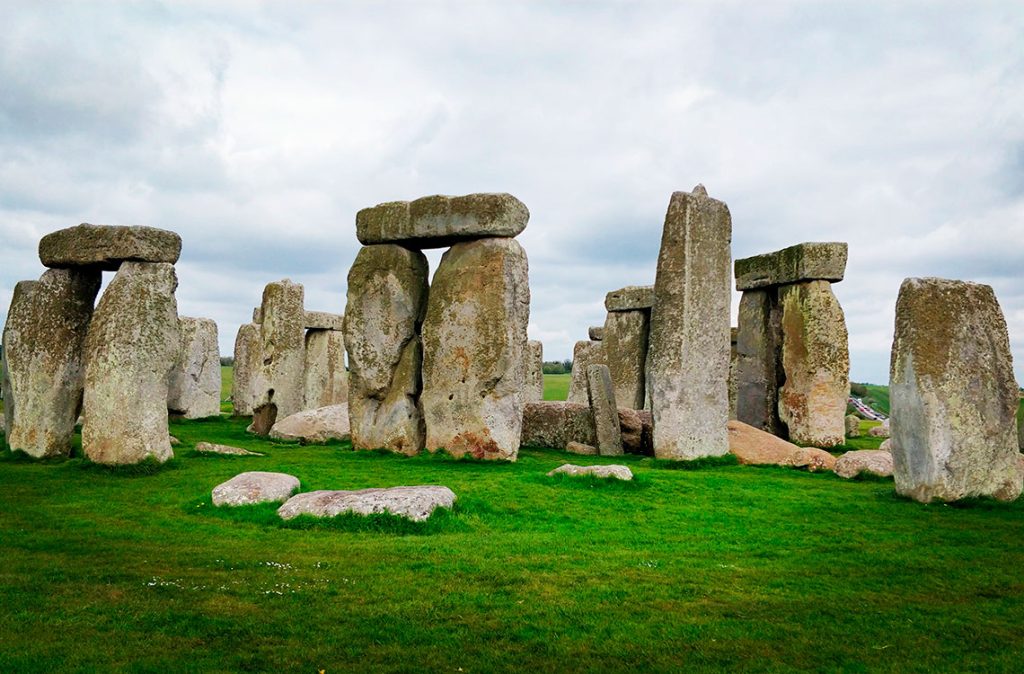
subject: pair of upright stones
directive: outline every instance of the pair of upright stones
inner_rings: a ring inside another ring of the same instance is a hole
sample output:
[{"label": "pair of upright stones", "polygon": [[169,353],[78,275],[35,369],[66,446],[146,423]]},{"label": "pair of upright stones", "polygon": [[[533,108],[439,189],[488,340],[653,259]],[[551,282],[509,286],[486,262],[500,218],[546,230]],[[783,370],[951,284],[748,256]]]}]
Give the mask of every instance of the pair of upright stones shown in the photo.
[{"label": "pair of upright stones", "polygon": [[260,307],[253,311],[253,322],[240,326],[234,348],[233,413],[238,416],[253,416],[253,431],[263,435],[268,434],[276,420],[301,411],[346,403],[348,398],[348,378],[346,370],[342,315],[304,310],[304,286],[287,279],[267,284],[264,290]]},{"label": "pair of upright stones", "polygon": [[849,394],[849,365],[848,336],[843,311],[830,286],[843,279],[847,260],[847,245],[843,243],[804,243],[769,253],[735,261],[736,288],[743,292],[739,307],[736,372],[736,416],[739,421],[795,442],[820,447],[832,447],[845,443],[845,415]]},{"label": "pair of upright stones", "polygon": [[[384,448],[406,454],[443,449],[457,456],[514,460],[519,449],[528,354],[527,331],[530,298],[527,255],[515,238],[525,227],[530,214],[523,203],[509,194],[474,194],[460,197],[432,196],[409,202],[390,202],[359,211],[356,221],[358,238],[363,245],[349,273],[345,331],[350,370],[349,405],[353,445],[358,449]],[[428,264],[422,249],[448,247],[428,288]]]},{"label": "pair of upright stones", "polygon": [[[39,244],[41,262],[49,268],[37,282],[23,281],[16,286],[3,336],[4,358],[3,382],[9,446],[35,457],[68,456],[78,413],[83,415],[82,450],[93,461],[112,464],[135,463],[151,457],[162,462],[172,456],[167,424],[169,404],[186,404],[202,416],[203,395],[195,393],[204,368],[184,363],[182,345],[182,335],[213,347],[214,371],[219,378],[215,325],[211,337],[206,322],[182,329],[177,313],[175,264],[181,252],[181,238],[173,232],[147,227],[120,227],[83,224],[46,235]],[[95,308],[103,271],[117,271]],[[177,399],[172,401],[169,389],[178,370]],[[219,388],[214,401],[219,406]]]}]

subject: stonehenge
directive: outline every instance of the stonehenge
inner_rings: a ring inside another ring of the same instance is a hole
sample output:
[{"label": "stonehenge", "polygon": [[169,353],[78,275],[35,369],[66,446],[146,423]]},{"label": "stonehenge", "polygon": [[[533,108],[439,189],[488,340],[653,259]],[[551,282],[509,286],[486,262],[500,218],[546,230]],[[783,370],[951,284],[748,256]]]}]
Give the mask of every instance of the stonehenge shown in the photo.
[{"label": "stonehenge", "polygon": [[214,320],[203,318],[179,317],[180,346],[178,359],[171,371],[168,387],[167,409],[188,419],[212,417],[220,415],[221,374],[217,327]]},{"label": "stonehenge", "polygon": [[573,363],[568,398],[569,403],[589,404],[587,371],[591,365],[606,364],[603,341],[585,340],[576,342],[573,351]]},{"label": "stonehenge", "polygon": [[526,359],[524,377],[524,401],[538,401],[543,400],[544,394],[543,367],[543,345],[540,341],[530,340],[527,343]]},{"label": "stonehenge", "polygon": [[233,351],[234,355],[232,397],[233,415],[238,416],[251,416],[253,412],[253,404],[254,396],[253,381],[256,371],[262,367],[262,359],[260,347],[260,325],[256,323],[241,324],[237,333]]},{"label": "stonehenge", "polygon": [[599,454],[603,456],[618,456],[624,453],[615,391],[609,369],[606,365],[591,365],[588,369],[588,387],[591,411],[594,419],[595,429]]},{"label": "stonehenge", "polygon": [[605,300],[607,315],[603,331],[602,348],[620,406],[632,409],[643,409],[645,404],[646,368],[651,312],[654,294],[651,286],[621,288],[608,293]]}]

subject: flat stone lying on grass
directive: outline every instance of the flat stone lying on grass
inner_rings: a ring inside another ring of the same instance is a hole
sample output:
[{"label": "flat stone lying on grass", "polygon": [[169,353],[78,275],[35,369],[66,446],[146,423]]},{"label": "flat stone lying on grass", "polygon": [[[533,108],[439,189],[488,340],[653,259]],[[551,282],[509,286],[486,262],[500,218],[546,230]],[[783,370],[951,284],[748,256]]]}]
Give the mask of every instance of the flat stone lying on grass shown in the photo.
[{"label": "flat stone lying on grass", "polygon": [[599,478],[614,478],[622,480],[629,481],[633,479],[633,475],[631,471],[628,467],[621,465],[609,465],[579,466],[571,464],[565,464],[547,473],[548,476],[563,474],[575,477],[578,476],[593,476]]},{"label": "flat stone lying on grass", "polygon": [[162,263],[176,263],[180,255],[182,242],[180,236],[174,232],[150,227],[95,225],[84,223],[77,226],[62,229],[44,236],[39,242],[39,256],[44,266],[55,268],[94,266],[106,271],[117,271],[123,261]]},{"label": "flat stone lying on grass", "polygon": [[746,465],[774,465],[804,468],[812,472],[820,470],[833,470],[837,458],[825,451],[817,448],[802,448],[742,422],[731,420],[727,425],[730,451],[735,455],[740,463]]},{"label": "flat stone lying on grass", "polygon": [[890,431],[889,427],[883,424],[882,425],[875,426],[869,429],[868,434],[873,437],[879,437],[888,438],[890,435]]},{"label": "flat stone lying on grass", "polygon": [[883,477],[891,477],[893,472],[893,460],[890,452],[883,450],[857,450],[845,453],[836,461],[834,469],[835,474],[844,478],[852,478],[864,472]]},{"label": "flat stone lying on grass", "polygon": [[416,521],[423,521],[429,518],[438,507],[452,508],[457,497],[448,487],[433,485],[421,486],[401,486],[389,488],[377,488],[349,491],[341,490],[335,491],[323,490],[299,494],[290,499],[276,511],[281,518],[287,520],[305,514],[321,517],[333,517],[349,512],[360,515],[366,515],[386,513]]},{"label": "flat stone lying on grass", "polygon": [[300,483],[297,477],[282,473],[253,471],[240,474],[214,488],[212,492],[212,501],[215,506],[230,506],[249,505],[267,502],[282,502],[287,500],[299,489]]},{"label": "flat stone lying on grass", "polygon": [[515,237],[526,227],[529,217],[529,210],[518,198],[506,193],[481,193],[455,197],[439,195],[422,197],[411,202],[401,201],[383,203],[376,206],[360,210],[356,217],[356,232],[358,240],[365,245],[389,243],[398,243],[414,248],[430,248],[447,247],[455,243],[487,237]]},{"label": "flat stone lying on grass", "polygon": [[269,434],[273,439],[314,444],[321,444],[333,440],[347,440],[351,438],[348,404],[339,404],[295,413],[275,423]]},{"label": "flat stone lying on grass", "polygon": [[196,451],[202,453],[210,453],[226,455],[249,456],[265,456],[264,454],[250,451],[242,448],[206,442],[198,442],[195,447]]},{"label": "flat stone lying on grass", "polygon": [[566,452],[580,455],[598,455],[599,453],[597,448],[591,445],[573,441],[571,441],[566,444],[565,450]]}]

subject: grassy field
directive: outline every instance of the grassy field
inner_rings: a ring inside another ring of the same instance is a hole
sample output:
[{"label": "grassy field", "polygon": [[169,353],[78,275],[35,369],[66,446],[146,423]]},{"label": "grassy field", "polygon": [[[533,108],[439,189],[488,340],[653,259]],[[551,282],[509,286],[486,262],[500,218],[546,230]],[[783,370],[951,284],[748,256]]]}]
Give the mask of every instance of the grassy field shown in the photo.
[{"label": "grassy field", "polygon": [[544,382],[544,400],[562,401],[567,400],[569,388],[571,381],[571,374],[543,374]]}]

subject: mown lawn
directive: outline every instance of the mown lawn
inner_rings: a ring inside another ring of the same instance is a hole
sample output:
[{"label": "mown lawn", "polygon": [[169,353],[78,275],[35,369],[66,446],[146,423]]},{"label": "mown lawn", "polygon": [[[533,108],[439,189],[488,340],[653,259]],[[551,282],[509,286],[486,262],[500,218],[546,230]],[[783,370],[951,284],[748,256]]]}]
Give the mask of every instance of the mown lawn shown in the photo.
[{"label": "mown lawn", "polygon": [[571,374],[543,374],[544,382],[544,400],[563,401],[567,399],[571,380]]},{"label": "mown lawn", "polygon": [[[895,498],[889,480],[849,481],[786,469],[715,465],[679,471],[647,458],[622,458],[637,474],[636,485],[548,479],[544,473],[570,459],[557,451],[525,450],[515,465],[353,452],[346,445],[303,447],[253,439],[244,433],[245,420],[174,422],[171,432],[183,441],[170,465],[150,475],[123,474],[90,466],[81,459],[36,464],[0,453],[0,671],[52,672],[116,670],[218,672],[257,671],[617,671],[697,669],[758,670],[1019,671],[1024,650],[1024,505],[924,506]],[[418,527],[349,518],[332,525],[287,527],[277,521],[272,508],[214,509],[208,500],[211,487],[244,470],[286,471],[301,478],[304,490],[432,483],[449,485],[460,497],[455,510]],[[201,457],[191,451],[198,440],[221,441],[268,453],[266,457]],[[608,459],[572,456],[574,463],[605,463]]]}]

